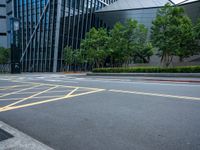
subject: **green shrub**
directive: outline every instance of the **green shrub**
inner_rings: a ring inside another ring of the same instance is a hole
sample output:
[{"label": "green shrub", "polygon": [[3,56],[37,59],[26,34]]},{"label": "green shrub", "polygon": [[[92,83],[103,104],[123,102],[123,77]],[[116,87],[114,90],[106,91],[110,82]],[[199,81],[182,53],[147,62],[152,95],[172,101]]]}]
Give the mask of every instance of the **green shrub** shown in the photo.
[{"label": "green shrub", "polygon": [[170,68],[154,67],[128,67],[112,68],[99,68],[93,69],[93,72],[96,73],[200,73],[200,66],[186,66],[182,67],[176,67]]}]

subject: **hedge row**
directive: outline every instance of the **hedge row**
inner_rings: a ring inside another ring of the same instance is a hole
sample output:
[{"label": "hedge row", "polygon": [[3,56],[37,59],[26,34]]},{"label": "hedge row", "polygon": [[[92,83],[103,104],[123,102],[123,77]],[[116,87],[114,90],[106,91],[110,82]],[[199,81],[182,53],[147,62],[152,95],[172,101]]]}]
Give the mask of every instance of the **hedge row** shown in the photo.
[{"label": "hedge row", "polygon": [[200,73],[200,66],[187,66],[183,67],[176,67],[170,68],[154,67],[128,67],[112,68],[99,68],[93,69],[93,72],[96,73]]}]

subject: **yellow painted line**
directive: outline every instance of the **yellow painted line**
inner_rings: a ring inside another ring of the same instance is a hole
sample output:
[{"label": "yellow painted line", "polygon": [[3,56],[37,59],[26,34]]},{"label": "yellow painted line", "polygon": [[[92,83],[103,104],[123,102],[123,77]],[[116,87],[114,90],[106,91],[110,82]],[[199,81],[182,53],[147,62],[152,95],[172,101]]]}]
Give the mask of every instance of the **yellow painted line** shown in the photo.
[{"label": "yellow painted line", "polygon": [[29,85],[16,85],[14,86],[8,86],[2,87],[0,88],[1,92],[2,90],[6,90],[18,87],[24,87]]},{"label": "yellow painted line", "polygon": [[19,98],[9,98],[7,99],[0,99],[0,103],[2,101],[15,101],[21,99]]},{"label": "yellow painted line", "polygon": [[69,97],[71,95],[80,88],[76,88],[73,90],[65,96],[63,97],[65,98]]},{"label": "yellow painted line", "polygon": [[[34,97],[30,99],[34,99],[47,98],[51,98],[62,97],[66,95],[56,95],[54,96],[44,96]],[[0,103],[2,101],[18,101],[18,100],[26,98],[26,97],[22,98],[12,98],[4,99],[0,99]]]},{"label": "yellow painted line", "polygon": [[51,90],[57,88],[57,86],[53,87],[52,87],[48,89],[43,91],[30,96],[22,99],[18,101],[8,105],[0,109],[5,109],[11,106],[13,106],[24,101],[32,98],[39,95]]},{"label": "yellow painted line", "polygon": [[34,97],[31,99],[35,99],[46,98],[50,98],[63,97],[65,95],[56,95],[54,96],[44,96]]},{"label": "yellow painted line", "polygon": [[130,91],[116,90],[113,89],[108,91],[118,93],[124,93],[133,94],[140,95],[153,96],[162,97],[171,98],[182,99],[189,100],[200,101],[200,97],[196,97],[184,96],[171,95],[167,94],[154,93],[142,92],[134,91]]},{"label": "yellow painted line", "polygon": [[[38,91],[34,91],[32,92],[25,92],[19,93],[15,93],[15,95],[20,95],[31,94],[38,93]],[[72,91],[70,90],[72,89],[68,90],[62,90],[58,91],[60,90],[56,91],[51,91],[51,93],[64,93]],[[89,91],[86,89],[87,90],[82,89],[82,90],[79,89],[78,91]],[[5,93],[0,93],[1,94],[6,94],[9,92],[3,92]],[[34,88],[34,90],[36,89],[38,88]],[[47,93],[48,93],[48,92],[47,91]],[[1,100],[1,99],[0,98],[0,100]]]},{"label": "yellow painted line", "polygon": [[[36,90],[43,90],[47,88],[47,86],[42,84],[41,83],[41,87],[38,87],[34,89]],[[54,85],[49,86],[52,87]]]},{"label": "yellow painted line", "polygon": [[[72,89],[77,88],[83,89],[94,90],[99,90],[99,88],[83,87],[77,86],[67,86],[58,84],[54,84],[40,83],[35,83],[34,81],[34,84],[39,84],[51,86],[57,86],[61,87],[74,88]],[[19,82],[22,83],[33,84],[33,82]],[[13,80],[13,82],[18,82],[20,81]]]},{"label": "yellow painted line", "polygon": [[71,97],[80,96],[94,93],[105,91],[105,89],[97,89],[99,90],[90,91],[82,93],[71,95]]},{"label": "yellow painted line", "polygon": [[[64,93],[63,95],[49,96],[38,96],[40,97],[37,96],[30,99],[48,98],[59,97],[63,96],[61,97],[65,96]],[[17,100],[27,98],[25,97],[23,98],[14,98],[0,99],[0,103],[2,101],[16,101]],[[23,94],[21,95],[26,94],[30,94],[39,93],[37,92],[25,92],[23,93],[16,93],[19,94]],[[62,92],[73,91],[71,90],[67,90],[65,91],[51,91],[51,93],[55,93],[53,92],[57,93]],[[80,93],[75,95],[80,96],[83,94],[84,94],[84,93]],[[81,91],[86,91],[84,90],[76,89],[80,92]],[[89,92],[84,92],[86,93],[90,93],[92,91],[87,91]],[[46,93],[48,93],[47,91]]]},{"label": "yellow painted line", "polygon": [[[38,93],[38,91],[35,91],[31,92],[27,92],[19,93],[15,93],[18,95],[31,94]],[[63,93],[61,92],[65,93],[63,92],[68,92],[72,90],[63,90],[61,91],[51,91],[51,93]],[[36,89],[38,88],[33,88]],[[84,91],[86,90],[81,90]],[[79,91],[81,91],[80,89]]]},{"label": "yellow painted line", "polygon": [[[36,92],[27,92],[19,93],[15,93],[15,95],[19,95],[30,94],[38,93],[38,91],[34,91]],[[36,89],[35,87],[34,89]]]},{"label": "yellow painted line", "polygon": [[[37,102],[27,104],[16,106],[9,107],[5,109],[0,109],[0,112],[4,112],[5,111],[17,109],[21,108],[28,107],[41,104],[52,102],[66,99],[78,96],[90,94],[99,92],[104,91],[106,90],[102,89],[98,89],[100,90],[96,90],[92,91],[79,94],[69,95],[69,94],[63,97],[51,99]],[[77,89],[75,89],[71,92],[70,92],[71,94],[75,92]]]},{"label": "yellow painted line", "polygon": [[42,85],[39,85],[31,87],[27,88],[24,88],[24,89],[13,92],[8,93],[6,94],[0,95],[0,98],[3,97],[7,96],[18,93],[28,90],[32,89],[36,87],[40,86]]}]

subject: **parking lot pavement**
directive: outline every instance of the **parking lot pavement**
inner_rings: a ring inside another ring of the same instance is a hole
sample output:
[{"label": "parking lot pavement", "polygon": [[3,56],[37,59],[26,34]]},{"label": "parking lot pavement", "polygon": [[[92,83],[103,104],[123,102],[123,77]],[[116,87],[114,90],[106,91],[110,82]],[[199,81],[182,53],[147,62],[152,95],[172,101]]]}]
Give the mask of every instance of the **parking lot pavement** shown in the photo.
[{"label": "parking lot pavement", "polygon": [[163,79],[164,82],[157,80],[149,80],[149,78],[88,77],[82,74],[78,75],[54,74],[22,74],[20,75],[0,75],[0,120],[27,134],[39,141],[55,149],[67,149],[71,150],[84,149],[90,150],[97,149],[104,149],[119,150],[123,149],[152,150],[169,150],[179,150],[177,149],[185,150],[189,149],[196,150],[200,148],[200,84],[187,82],[171,82],[167,79]]}]

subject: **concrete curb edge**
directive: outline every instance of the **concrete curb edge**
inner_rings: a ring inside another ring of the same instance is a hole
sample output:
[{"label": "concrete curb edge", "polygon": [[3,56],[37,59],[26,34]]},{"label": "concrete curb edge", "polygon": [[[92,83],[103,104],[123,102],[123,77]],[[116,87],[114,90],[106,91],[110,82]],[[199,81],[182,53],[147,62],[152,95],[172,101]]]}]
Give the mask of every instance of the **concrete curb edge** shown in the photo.
[{"label": "concrete curb edge", "polygon": [[123,76],[138,77],[193,77],[200,78],[200,73],[87,73],[87,76]]}]

